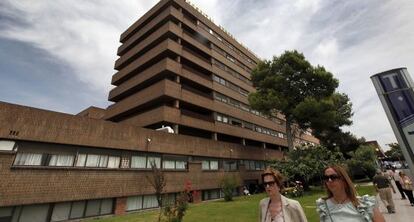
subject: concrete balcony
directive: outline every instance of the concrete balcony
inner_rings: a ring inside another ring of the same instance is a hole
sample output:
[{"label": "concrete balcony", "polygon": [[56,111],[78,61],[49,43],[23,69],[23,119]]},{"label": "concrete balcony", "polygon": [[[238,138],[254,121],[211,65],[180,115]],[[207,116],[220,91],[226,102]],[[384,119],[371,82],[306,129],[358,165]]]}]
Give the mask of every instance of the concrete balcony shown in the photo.
[{"label": "concrete balcony", "polygon": [[[150,31],[159,24],[159,23],[168,19],[171,17],[175,17],[180,20],[181,17],[182,19],[182,14],[176,9],[173,7],[169,7],[158,15],[138,31],[125,41],[123,43],[118,49],[118,55],[122,56],[127,50],[127,49],[131,48],[133,44],[134,44],[144,35]],[[121,34],[121,43],[123,38]]]},{"label": "concrete balcony", "polygon": [[169,51],[178,55],[181,54],[182,48],[182,46],[172,40],[168,39],[167,39],[141,56],[132,63],[128,65],[121,70],[112,76],[112,84],[114,85],[118,85],[123,81],[140,70],[138,69],[146,63],[155,58],[164,52],[165,52]]},{"label": "concrete balcony", "polygon": [[169,33],[177,36],[181,36],[182,34],[182,30],[177,25],[172,22],[168,22],[163,25],[156,31],[152,33],[142,41],[137,43],[134,47],[129,50],[119,58],[116,60],[115,65],[115,69],[119,70],[121,68],[127,63],[131,61],[138,53],[142,53],[142,50],[153,44],[157,43],[157,40],[164,36],[165,36]]},{"label": "concrete balcony", "polygon": [[170,72],[179,74],[181,71],[181,65],[175,61],[168,58],[166,58],[155,64],[124,82],[115,88],[110,91],[108,99],[111,101],[116,102],[128,95],[133,91],[138,88],[140,88],[140,85],[146,81],[154,78],[159,75],[163,73]]},{"label": "concrete balcony", "polygon": [[150,110],[146,112],[121,121],[121,123],[124,123],[136,126],[140,126],[142,127],[154,124],[160,122],[164,121],[178,124],[180,121],[180,110],[176,108],[166,106],[162,106],[151,110]]},{"label": "concrete balcony", "polygon": [[278,145],[287,146],[287,140],[260,133],[244,128],[235,126],[228,124],[217,122],[215,124],[215,132],[221,133],[233,136],[249,139]]},{"label": "concrete balcony", "polygon": [[165,79],[159,82],[136,93],[109,107],[108,108],[106,114],[104,118],[108,120],[112,120],[116,117],[131,111],[132,110],[136,109],[140,106],[155,100],[163,96],[166,96],[179,99],[181,94],[181,89],[180,85],[168,79]]}]

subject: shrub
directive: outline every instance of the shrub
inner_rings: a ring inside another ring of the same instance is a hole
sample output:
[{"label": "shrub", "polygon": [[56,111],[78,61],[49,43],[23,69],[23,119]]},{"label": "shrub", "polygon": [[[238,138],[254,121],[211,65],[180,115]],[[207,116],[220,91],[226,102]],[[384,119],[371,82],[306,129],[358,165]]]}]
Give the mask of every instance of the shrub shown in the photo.
[{"label": "shrub", "polygon": [[237,188],[238,184],[238,183],[237,179],[233,176],[228,176],[228,175],[223,177],[220,183],[220,186],[223,192],[225,201],[232,201],[233,199],[233,191]]}]

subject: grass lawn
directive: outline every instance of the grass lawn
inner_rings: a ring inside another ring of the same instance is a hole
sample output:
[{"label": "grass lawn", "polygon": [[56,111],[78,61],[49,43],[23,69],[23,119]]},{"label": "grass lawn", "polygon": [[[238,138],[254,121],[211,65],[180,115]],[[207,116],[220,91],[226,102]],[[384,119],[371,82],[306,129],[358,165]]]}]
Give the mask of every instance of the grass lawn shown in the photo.
[{"label": "grass lawn", "polygon": [[[214,221],[221,222],[229,221],[230,222],[234,221],[243,222],[254,222],[258,221],[258,204],[261,199],[265,197],[265,194],[260,194],[256,195],[236,197],[233,202],[225,202],[221,200],[206,202],[195,204],[191,204],[188,209],[184,218],[184,222],[210,222]],[[110,217],[102,219],[92,219],[87,221],[94,222],[146,222],[157,221],[158,211],[148,211],[146,212],[141,212],[129,214],[125,216],[114,217]],[[306,194],[302,197],[297,199],[301,204],[309,221],[314,222],[319,221],[319,217],[316,212],[315,207],[315,201],[320,197],[325,195],[325,193],[322,189],[313,188],[312,192]],[[359,186],[357,189],[359,194],[362,195],[366,194],[373,195],[375,192],[373,186]]]}]

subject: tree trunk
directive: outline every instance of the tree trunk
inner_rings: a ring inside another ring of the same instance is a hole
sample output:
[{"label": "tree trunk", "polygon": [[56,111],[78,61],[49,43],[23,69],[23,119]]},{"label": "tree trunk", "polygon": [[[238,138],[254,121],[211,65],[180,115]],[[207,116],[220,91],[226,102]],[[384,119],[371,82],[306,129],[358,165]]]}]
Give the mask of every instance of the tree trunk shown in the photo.
[{"label": "tree trunk", "polygon": [[292,133],[292,122],[288,116],[286,119],[286,130],[287,140],[289,151],[292,151],[294,147],[293,144],[293,138],[294,140],[293,136],[294,136]]}]

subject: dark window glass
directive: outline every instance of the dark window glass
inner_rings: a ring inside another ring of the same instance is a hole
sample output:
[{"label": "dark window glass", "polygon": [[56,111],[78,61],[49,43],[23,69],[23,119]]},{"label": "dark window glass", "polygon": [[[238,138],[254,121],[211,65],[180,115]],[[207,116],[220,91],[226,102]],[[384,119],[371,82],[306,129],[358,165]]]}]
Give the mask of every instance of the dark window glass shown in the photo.
[{"label": "dark window glass", "polygon": [[55,222],[56,221],[61,221],[68,220],[69,218],[70,211],[71,207],[71,203],[69,202],[65,202],[67,203],[58,203],[54,205],[51,221]]},{"label": "dark window glass", "polygon": [[397,91],[386,95],[399,122],[401,122],[405,120],[414,115],[414,101],[412,92],[409,91],[411,90],[403,90],[401,91]]},{"label": "dark window glass", "polygon": [[87,203],[87,205],[85,215],[86,217],[90,216],[94,216],[99,215],[100,204],[100,200],[89,200]]},{"label": "dark window glass", "polygon": [[72,203],[72,207],[70,215],[70,219],[74,219],[83,217],[84,212],[85,208],[85,201],[77,201]]},{"label": "dark window glass", "polygon": [[383,87],[385,92],[388,92],[393,91],[399,89],[406,88],[407,86],[405,82],[402,77],[402,75],[396,72],[397,73],[387,73],[379,76],[379,79]]}]

